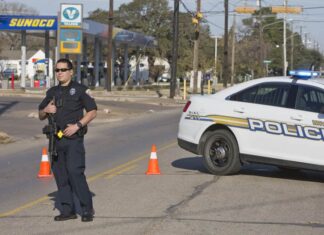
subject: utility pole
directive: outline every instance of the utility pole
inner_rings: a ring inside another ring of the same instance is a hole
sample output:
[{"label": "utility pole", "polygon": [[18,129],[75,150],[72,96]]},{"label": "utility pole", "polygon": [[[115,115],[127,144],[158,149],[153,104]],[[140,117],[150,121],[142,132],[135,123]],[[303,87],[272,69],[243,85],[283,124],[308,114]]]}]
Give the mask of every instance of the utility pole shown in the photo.
[{"label": "utility pole", "polygon": [[261,75],[262,76],[264,75],[263,62],[264,58],[263,57],[263,40],[262,23],[262,19],[261,0],[257,0],[257,6],[259,9],[259,63]]},{"label": "utility pole", "polygon": [[174,0],[174,6],[173,25],[173,35],[172,54],[171,74],[170,94],[170,98],[174,98],[175,94],[176,86],[176,79],[177,67],[178,47],[178,39],[179,19],[179,0]]},{"label": "utility pole", "polygon": [[231,61],[231,86],[235,85],[234,84],[235,67],[235,50],[236,34],[236,14],[234,14],[233,25],[232,43],[232,53],[231,58],[232,56]]},{"label": "utility pole", "polygon": [[216,36],[214,36],[215,40],[215,46],[214,61],[214,76],[215,74],[214,78],[213,83],[214,81],[214,87],[216,93],[217,90],[218,79],[217,74],[217,50],[218,44],[217,46],[218,37]]},{"label": "utility pole", "polygon": [[224,58],[223,65],[223,72],[222,70],[223,76],[223,86],[226,87],[227,87],[228,78],[229,74],[228,67],[228,0],[224,0],[225,16],[224,34],[224,53],[223,60]]},{"label": "utility pole", "polygon": [[293,53],[294,55],[294,38],[295,34],[294,36],[293,25],[293,21],[291,24],[291,33],[292,31],[291,40],[291,52],[290,65],[290,69],[293,70],[294,68]]},{"label": "utility pole", "polygon": [[113,0],[109,0],[109,4],[108,23],[108,44],[107,63],[107,75],[106,80],[105,87],[108,92],[111,91],[112,73],[112,43],[113,25]]},{"label": "utility pole", "polygon": [[198,59],[199,45],[200,21],[199,23],[201,16],[200,18],[201,12],[200,14],[201,4],[201,0],[197,0],[197,9],[195,21],[194,23],[196,24],[195,29],[195,38],[194,43],[193,68],[194,73],[193,82],[193,92],[194,94],[197,93],[198,74]]},{"label": "utility pole", "polygon": [[[283,35],[284,33],[283,38],[283,76],[286,76],[287,70],[287,56],[286,39],[286,23],[287,9],[284,14],[283,27]],[[289,0],[284,0],[284,8],[288,9],[287,8],[287,1]]]}]

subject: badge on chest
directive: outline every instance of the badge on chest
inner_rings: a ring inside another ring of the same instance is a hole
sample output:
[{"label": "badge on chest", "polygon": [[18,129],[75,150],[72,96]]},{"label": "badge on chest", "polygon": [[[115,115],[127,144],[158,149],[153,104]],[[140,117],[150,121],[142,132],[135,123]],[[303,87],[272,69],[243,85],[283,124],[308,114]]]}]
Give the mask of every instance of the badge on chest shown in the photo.
[{"label": "badge on chest", "polygon": [[71,88],[69,91],[69,93],[71,96],[75,95],[76,91],[76,89],[75,88]]}]

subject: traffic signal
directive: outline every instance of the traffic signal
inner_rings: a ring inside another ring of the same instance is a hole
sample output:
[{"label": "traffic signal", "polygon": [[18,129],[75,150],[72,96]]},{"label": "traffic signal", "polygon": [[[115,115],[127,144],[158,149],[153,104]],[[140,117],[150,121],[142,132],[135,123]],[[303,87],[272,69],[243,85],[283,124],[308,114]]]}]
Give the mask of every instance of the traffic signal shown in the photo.
[{"label": "traffic signal", "polygon": [[202,18],[203,18],[203,14],[201,12],[197,12],[196,14],[192,19],[192,23],[196,25],[197,25]]},{"label": "traffic signal", "polygon": [[192,23],[196,25],[197,23],[198,25],[199,21],[197,18],[193,17],[192,19]]}]

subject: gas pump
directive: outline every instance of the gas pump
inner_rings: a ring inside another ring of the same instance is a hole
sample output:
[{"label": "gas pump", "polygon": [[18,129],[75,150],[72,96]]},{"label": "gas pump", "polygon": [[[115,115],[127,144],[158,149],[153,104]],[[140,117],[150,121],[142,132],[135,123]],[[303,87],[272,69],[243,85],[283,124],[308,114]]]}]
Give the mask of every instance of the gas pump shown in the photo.
[{"label": "gas pump", "polygon": [[46,64],[47,59],[36,59],[32,62],[34,62],[34,73],[35,71],[34,80],[34,86],[35,88],[44,87],[46,86],[46,75],[45,77],[46,69]]}]

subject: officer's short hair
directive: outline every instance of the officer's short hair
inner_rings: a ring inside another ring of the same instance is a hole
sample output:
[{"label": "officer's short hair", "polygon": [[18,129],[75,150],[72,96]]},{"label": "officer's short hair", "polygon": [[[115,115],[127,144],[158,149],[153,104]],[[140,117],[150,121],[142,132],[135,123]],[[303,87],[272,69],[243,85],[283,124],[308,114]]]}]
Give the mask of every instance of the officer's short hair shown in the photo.
[{"label": "officer's short hair", "polygon": [[60,58],[62,59],[57,60],[56,64],[60,63],[64,63],[67,64],[68,68],[69,69],[73,69],[73,65],[71,61],[70,60],[65,58]]}]

